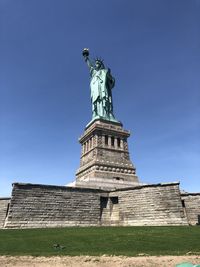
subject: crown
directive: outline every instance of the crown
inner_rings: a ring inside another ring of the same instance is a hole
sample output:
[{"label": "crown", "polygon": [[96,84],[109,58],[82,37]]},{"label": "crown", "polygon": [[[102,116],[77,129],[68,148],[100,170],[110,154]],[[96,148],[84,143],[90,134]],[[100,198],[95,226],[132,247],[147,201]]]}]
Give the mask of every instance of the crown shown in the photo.
[{"label": "crown", "polygon": [[95,60],[95,62],[98,62],[103,63],[103,59],[99,58],[100,57],[96,57]]}]

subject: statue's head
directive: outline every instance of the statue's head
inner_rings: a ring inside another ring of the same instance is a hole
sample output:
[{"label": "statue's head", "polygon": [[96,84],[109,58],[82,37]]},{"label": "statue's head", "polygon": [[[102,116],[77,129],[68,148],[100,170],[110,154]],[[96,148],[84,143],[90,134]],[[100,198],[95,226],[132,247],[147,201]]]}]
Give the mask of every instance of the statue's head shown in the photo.
[{"label": "statue's head", "polygon": [[95,61],[95,66],[96,70],[103,69],[105,68],[104,64],[102,59],[96,58]]}]

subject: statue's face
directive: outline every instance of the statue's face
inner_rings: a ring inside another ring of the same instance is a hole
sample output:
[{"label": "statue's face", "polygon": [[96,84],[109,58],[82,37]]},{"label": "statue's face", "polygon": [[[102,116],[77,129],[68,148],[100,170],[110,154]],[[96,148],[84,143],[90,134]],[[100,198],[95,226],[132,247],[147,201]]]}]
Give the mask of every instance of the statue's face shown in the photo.
[{"label": "statue's face", "polygon": [[99,70],[101,66],[101,63],[98,61],[96,61],[95,64],[96,69]]}]

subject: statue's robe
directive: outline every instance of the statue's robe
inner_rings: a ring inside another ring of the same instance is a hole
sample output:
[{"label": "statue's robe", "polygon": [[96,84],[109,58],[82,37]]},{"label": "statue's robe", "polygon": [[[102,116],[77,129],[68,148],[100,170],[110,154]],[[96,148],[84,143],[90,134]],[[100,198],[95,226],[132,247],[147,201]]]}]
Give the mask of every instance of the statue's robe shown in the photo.
[{"label": "statue's robe", "polygon": [[105,99],[108,95],[107,89],[106,86],[106,78],[108,70],[106,69],[102,69],[97,71],[93,69],[91,81],[90,83],[91,89],[91,97],[92,103],[93,103],[99,99],[100,100],[102,100],[105,96]]},{"label": "statue's robe", "polygon": [[111,112],[112,114],[112,96],[111,89],[113,88],[114,84],[114,80],[110,73],[110,70],[106,69],[101,69],[97,71],[98,70],[93,69],[91,73],[91,80],[90,84],[91,90],[91,101],[93,105],[93,110],[95,114],[104,117],[109,117],[109,113]]}]

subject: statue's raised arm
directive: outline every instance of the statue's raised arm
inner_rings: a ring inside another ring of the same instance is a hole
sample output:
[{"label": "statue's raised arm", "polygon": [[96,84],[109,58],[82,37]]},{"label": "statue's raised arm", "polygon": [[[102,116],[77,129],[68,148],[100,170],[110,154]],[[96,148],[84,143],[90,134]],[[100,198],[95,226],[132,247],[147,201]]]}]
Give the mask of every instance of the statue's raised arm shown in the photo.
[{"label": "statue's raised arm", "polygon": [[85,48],[84,48],[82,53],[85,60],[90,70],[91,81],[90,82],[91,93],[92,111],[92,120],[99,119],[101,119],[118,122],[117,121],[114,117],[113,112],[112,89],[114,87],[115,83],[115,79],[112,77],[110,69],[106,69],[104,65],[103,60],[99,59],[100,58],[95,59],[95,64],[93,64],[89,58],[89,49]]},{"label": "statue's raised arm", "polygon": [[89,58],[89,50],[90,49],[84,48],[82,53],[85,60],[91,72],[92,69],[94,69],[94,67],[90,59]]}]

